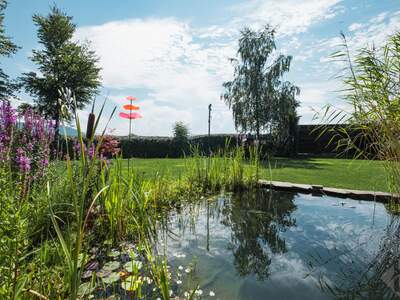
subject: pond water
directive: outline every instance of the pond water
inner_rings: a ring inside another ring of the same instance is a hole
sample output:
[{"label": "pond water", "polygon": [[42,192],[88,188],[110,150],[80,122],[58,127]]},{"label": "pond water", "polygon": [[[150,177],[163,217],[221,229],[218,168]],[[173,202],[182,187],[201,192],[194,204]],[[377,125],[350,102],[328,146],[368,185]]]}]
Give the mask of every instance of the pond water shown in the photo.
[{"label": "pond water", "polygon": [[199,285],[203,298],[210,299],[321,299],[354,298],[367,299],[396,298],[390,276],[384,272],[393,264],[391,256],[387,254],[388,242],[393,242],[393,235],[397,234],[397,220],[389,214],[383,204],[324,196],[323,197],[285,192],[272,192],[268,190],[259,190],[255,192],[223,195],[200,201],[170,212],[164,217],[159,229],[160,243],[160,251],[166,251],[173,270],[178,274],[176,287],[181,293],[194,287],[188,283],[188,277]]}]

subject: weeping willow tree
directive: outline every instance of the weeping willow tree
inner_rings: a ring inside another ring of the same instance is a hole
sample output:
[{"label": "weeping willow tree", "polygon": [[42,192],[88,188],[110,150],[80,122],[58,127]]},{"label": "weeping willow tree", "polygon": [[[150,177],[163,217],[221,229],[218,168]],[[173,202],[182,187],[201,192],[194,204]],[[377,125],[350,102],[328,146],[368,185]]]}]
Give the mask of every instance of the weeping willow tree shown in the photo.
[{"label": "weeping willow tree", "polygon": [[388,177],[388,182],[392,191],[398,193],[400,192],[400,32],[397,33],[388,38],[387,42],[380,48],[368,47],[360,49],[352,57],[346,37],[342,35],[342,49],[332,55],[333,58],[347,64],[343,80],[345,85],[344,98],[350,109],[346,111],[328,106],[322,116],[323,123],[336,124],[346,124],[346,126],[337,126],[326,130],[335,131],[338,142],[338,147],[343,152],[352,151],[357,157],[384,160]]},{"label": "weeping willow tree", "polygon": [[234,80],[222,84],[225,89],[222,97],[227,105],[232,109],[235,126],[238,131],[255,133],[257,140],[262,132],[267,132],[273,138],[277,145],[282,145],[293,139],[295,130],[298,120],[296,109],[298,105],[296,98],[300,93],[300,89],[291,83],[283,80],[284,73],[289,73],[292,57],[276,53],[275,30],[268,25],[258,32],[245,27],[241,32],[237,54],[237,58],[231,59],[234,69]]}]

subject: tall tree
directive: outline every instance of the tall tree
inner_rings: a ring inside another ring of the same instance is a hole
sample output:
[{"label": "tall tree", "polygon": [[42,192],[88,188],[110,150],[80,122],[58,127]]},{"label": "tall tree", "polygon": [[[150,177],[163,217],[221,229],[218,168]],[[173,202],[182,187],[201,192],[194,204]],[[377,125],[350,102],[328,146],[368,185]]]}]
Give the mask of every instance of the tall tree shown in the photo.
[{"label": "tall tree", "polygon": [[280,135],[283,128],[285,128],[285,133],[289,132],[288,128],[297,120],[296,109],[298,104],[295,98],[300,92],[299,88],[288,82],[283,80],[284,74],[289,71],[292,57],[276,53],[275,34],[275,30],[269,26],[267,26],[258,32],[245,27],[241,32],[241,36],[239,40],[238,57],[230,60],[234,66],[234,79],[223,84],[225,90],[222,96],[224,100],[233,111],[233,115],[236,129],[242,132],[245,131],[255,132],[258,140],[261,132],[267,130],[271,133]]},{"label": "tall tree", "polygon": [[[12,42],[10,38],[6,36],[4,26],[4,11],[7,5],[7,1],[3,0],[0,0],[0,55],[8,57],[15,53],[17,51],[18,47]],[[0,99],[4,100],[13,95],[18,86],[17,84],[10,80],[9,76],[5,73],[0,66]]]},{"label": "tall tree", "polygon": [[[88,104],[98,91],[100,84],[100,69],[97,65],[98,59],[94,52],[90,50],[88,43],[80,44],[72,40],[76,27],[72,22],[72,18],[64,13],[54,6],[51,11],[47,16],[33,15],[33,22],[38,28],[38,39],[43,48],[39,50],[34,50],[31,59],[38,67],[40,74],[33,72],[23,74],[22,81],[27,92],[34,96],[34,100],[38,110],[46,116],[54,119],[56,123],[56,132],[58,132],[61,117],[67,120],[71,120],[74,111],[77,109],[82,109]],[[60,90],[69,89],[75,97],[75,101],[67,101],[60,96]],[[62,109],[64,106],[67,110]]]},{"label": "tall tree", "polygon": [[174,140],[180,151],[184,153],[188,150],[189,144],[189,130],[187,126],[182,122],[176,122],[173,127],[173,132]]}]

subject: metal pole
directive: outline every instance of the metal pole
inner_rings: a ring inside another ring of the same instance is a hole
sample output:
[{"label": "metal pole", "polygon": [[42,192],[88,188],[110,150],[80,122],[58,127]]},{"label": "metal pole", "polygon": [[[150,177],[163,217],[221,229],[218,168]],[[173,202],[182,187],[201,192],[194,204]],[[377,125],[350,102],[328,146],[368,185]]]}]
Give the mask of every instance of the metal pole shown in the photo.
[{"label": "metal pole", "polygon": [[211,155],[211,151],[210,138],[210,132],[211,120],[211,116],[212,104],[209,104],[208,109],[209,112],[208,117],[208,141],[209,155]]},{"label": "metal pole", "polygon": [[[131,125],[132,121],[131,116],[131,109],[129,112],[129,146],[131,146]],[[128,174],[130,174],[130,155],[129,153],[128,162]],[[130,104],[132,107],[132,100],[130,100]]]}]

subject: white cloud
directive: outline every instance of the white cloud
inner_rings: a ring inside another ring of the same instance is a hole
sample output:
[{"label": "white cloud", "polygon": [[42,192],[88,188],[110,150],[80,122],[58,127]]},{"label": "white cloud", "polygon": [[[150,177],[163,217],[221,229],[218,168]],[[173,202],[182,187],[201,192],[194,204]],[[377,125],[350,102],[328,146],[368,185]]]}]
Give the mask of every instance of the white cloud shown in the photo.
[{"label": "white cloud", "polygon": [[339,5],[343,0],[304,0],[300,1],[296,0],[282,0],[278,1],[274,0],[250,0],[243,4],[237,5],[233,9],[240,12],[243,16],[238,18],[237,22],[245,21],[247,23],[258,26],[268,23],[279,27],[279,34],[288,35],[307,31],[309,27],[321,21],[332,18],[343,11],[343,7]]},{"label": "white cloud", "polygon": [[359,23],[352,23],[348,28],[349,31],[355,31],[362,28],[363,26],[363,24]]},{"label": "white cloud", "polygon": [[[221,105],[219,98],[222,88],[222,83],[231,76],[231,69],[228,58],[234,55],[234,49],[230,43],[198,43],[193,40],[200,38],[204,38],[205,30],[202,37],[195,35],[199,32],[195,30],[187,23],[178,21],[172,17],[164,19],[136,19],[106,23],[102,25],[78,28],[76,38],[80,40],[89,39],[92,47],[100,57],[100,64],[102,68],[103,85],[107,88],[118,90],[135,89],[144,89],[147,94],[141,106],[145,118],[137,122],[139,134],[152,134],[167,135],[171,133],[172,123],[180,120],[191,124],[193,133],[204,133],[206,129],[202,123],[206,124],[207,106],[210,102],[219,106],[222,111],[218,125],[223,124],[222,131],[233,131],[231,115],[222,113],[228,109]],[[114,121],[113,125],[117,128],[117,133],[124,133],[124,125],[120,122]]]},{"label": "white cloud", "polygon": [[[306,0],[302,1],[290,0],[250,0],[231,9],[239,15],[223,25],[195,28],[190,23],[171,18],[130,19],[111,22],[96,26],[79,27],[75,38],[81,40],[88,39],[92,42],[92,47],[100,57],[104,87],[111,90],[114,99],[120,99],[139,90],[142,95],[140,104],[144,118],[135,122],[135,133],[149,135],[170,135],[173,123],[178,120],[187,123],[194,134],[207,133],[207,104],[213,103],[212,132],[234,132],[232,114],[219,99],[222,88],[222,83],[232,76],[232,68],[227,58],[234,56],[239,29],[245,25],[256,27],[269,23],[279,26],[278,30],[281,34],[279,42],[283,41],[281,50],[285,53],[294,54],[293,70],[298,67],[297,72],[304,66],[314,74],[310,79],[318,78],[318,83],[298,84],[302,90],[299,114],[303,116],[302,123],[308,123],[314,115],[313,109],[319,109],[328,102],[336,101],[339,95],[332,93],[338,85],[335,81],[327,78],[335,74],[335,67],[326,62],[326,57],[337,49],[340,40],[338,36],[314,42],[305,41],[296,34],[307,32],[312,26],[343,13],[342,0]],[[400,13],[382,13],[364,24],[354,23],[349,26],[349,43],[358,47],[372,42],[379,44],[391,33],[400,27]],[[117,134],[127,134],[126,124],[117,118],[112,122]]]}]

